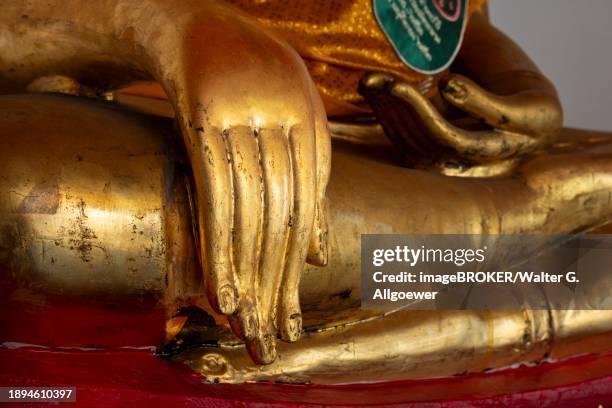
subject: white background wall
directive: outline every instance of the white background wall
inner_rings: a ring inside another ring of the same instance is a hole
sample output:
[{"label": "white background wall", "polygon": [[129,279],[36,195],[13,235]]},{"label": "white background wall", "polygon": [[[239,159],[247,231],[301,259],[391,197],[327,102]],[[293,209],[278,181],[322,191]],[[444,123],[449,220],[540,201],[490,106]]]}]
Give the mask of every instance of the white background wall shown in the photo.
[{"label": "white background wall", "polygon": [[612,0],[489,0],[489,8],[492,22],[522,46],[545,74],[556,84],[565,110],[565,126],[612,131]]}]

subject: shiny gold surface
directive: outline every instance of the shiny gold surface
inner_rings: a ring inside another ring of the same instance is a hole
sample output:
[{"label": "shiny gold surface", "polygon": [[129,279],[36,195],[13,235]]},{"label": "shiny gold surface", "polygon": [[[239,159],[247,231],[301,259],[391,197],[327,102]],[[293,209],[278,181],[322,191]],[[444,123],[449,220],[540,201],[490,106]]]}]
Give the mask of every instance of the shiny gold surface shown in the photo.
[{"label": "shiny gold surface", "polygon": [[162,85],[174,109],[193,172],[202,261],[208,296],[215,309],[231,318],[235,332],[249,344],[252,357],[261,363],[272,362],[277,334],[287,341],[297,341],[302,330],[298,286],[305,259],[323,265],[327,259],[324,199],[330,164],[330,144],[325,109],[301,58],[287,43],[260,26],[250,17],[221,2],[145,0],[61,1],[32,0],[1,3],[0,28],[1,59],[0,70],[0,92],[22,92],[31,84],[30,89],[48,89],[53,84],[35,85],[38,78],[56,74],[71,78],[87,89],[105,91],[139,79],[154,79]]},{"label": "shiny gold surface", "polygon": [[[482,11],[472,13],[467,27],[464,42],[449,74],[444,74],[434,82],[431,77],[423,85],[411,78],[412,71],[406,68],[397,72],[382,63],[371,67],[375,72],[358,71],[361,81],[351,84],[351,92],[359,92],[363,98],[351,106],[358,108],[354,113],[367,114],[366,107],[370,107],[387,136],[395,146],[400,165],[437,171],[448,175],[468,177],[496,176],[510,173],[525,155],[553,142],[563,123],[563,113],[555,88],[525,53],[510,39],[492,25]],[[139,95],[164,98],[163,91],[154,85],[141,84],[124,90],[118,97],[133,105],[129,99]],[[284,15],[276,2],[265,2],[258,6],[252,6],[254,15],[270,13],[276,16]],[[326,98],[328,116],[348,115],[350,110],[342,108],[340,103]],[[334,49],[354,32],[349,23],[346,35],[329,38],[324,48]],[[349,65],[357,51],[348,46],[338,51]],[[308,22],[292,23],[290,18],[285,22],[274,22],[281,26],[299,27],[309,33]],[[318,88],[323,96],[332,91],[326,90],[326,86],[344,87],[341,82],[332,80],[330,84],[318,83]],[[340,19],[352,9],[348,6],[330,11],[335,16],[330,20]],[[322,3],[312,3],[312,8],[327,10]],[[372,12],[365,6],[359,9],[365,16]],[[364,59],[370,58],[369,49],[359,54]],[[309,47],[300,54],[308,61]],[[313,35],[294,40],[308,42]],[[334,24],[324,26],[329,30],[338,29]],[[309,15],[310,7],[304,7],[303,13]],[[373,28],[367,32],[381,33]],[[358,17],[361,25],[369,26]],[[341,76],[350,81],[351,75]],[[374,55],[378,48],[372,47]],[[336,120],[351,120],[345,117]]]},{"label": "shiny gold surface", "polygon": [[[1,132],[7,148],[1,150],[1,238],[8,249],[2,261],[20,290],[9,295],[28,300],[43,292],[91,300],[147,294],[168,311],[168,338],[193,328],[173,314],[183,305],[197,304],[235,334],[219,336],[216,350],[198,349],[176,356],[209,378],[233,382],[262,379],[323,382],[366,381],[449,375],[555,356],[598,351],[611,324],[608,312],[449,312],[376,314],[359,310],[359,236],[365,233],[489,234],[564,233],[591,230],[612,221],[612,143],[610,135],[561,130],[563,116],[556,90],[521,49],[489,23],[483,11],[472,12],[461,51],[445,78],[423,78],[403,68],[375,24],[368,1],[361,0],[330,2],[236,2],[245,12],[220,1],[118,0],[34,0],[0,2],[0,93],[55,92],[115,100],[122,105],[177,118],[181,154],[173,154],[170,127],[165,121],[73,98],[11,96],[2,98]],[[157,81],[171,106],[131,98],[109,92],[138,80]],[[362,102],[366,101],[377,122],[333,123],[336,136],[333,167],[327,116],[370,112]],[[605,300],[606,292],[593,295],[594,309]],[[187,175],[177,165],[190,169]]]},{"label": "shiny gold surface", "polygon": [[[2,116],[0,131],[2,144],[0,205],[2,209],[1,245],[4,280],[15,279],[24,287],[26,297],[39,298],[38,293],[66,296],[88,302],[109,297],[126,301],[143,293],[152,293],[172,314],[175,299],[188,299],[190,288],[198,289],[201,279],[195,280],[196,260],[193,247],[191,215],[185,190],[185,175],[180,171],[181,156],[174,154],[169,140],[171,133],[164,122],[151,117],[147,120],[135,121],[125,114],[100,104],[89,103],[85,116],[82,100],[75,97],[37,96],[0,97]],[[19,271],[19,277],[11,276],[11,270]]]},{"label": "shiny gold surface", "polygon": [[[388,143],[369,144],[338,140],[334,145],[334,162],[328,196],[330,215],[329,241],[334,254],[326,268],[306,267],[300,288],[305,330],[299,343],[278,343],[279,359],[270,365],[258,366],[251,361],[243,343],[225,335],[218,338],[219,347],[189,350],[174,356],[212,380],[228,381],[271,380],[294,382],[336,383],[444,376],[507,366],[512,364],[607,350],[612,329],[612,311],[455,311],[374,313],[359,310],[360,284],[360,234],[365,233],[472,233],[495,234],[584,231],[611,221],[612,135],[567,130],[556,148],[528,159],[513,176],[493,179],[453,178],[423,171],[398,168],[388,158]],[[31,289],[32,300],[49,293],[78,296],[90,303],[102,295],[119,300],[130,294],[147,293],[161,300],[167,309],[169,319],[182,305],[197,304],[210,312],[195,261],[185,180],[169,143],[163,141],[169,123],[76,98],[52,96],[9,96],[0,98],[1,118],[0,239],[4,248],[12,248],[11,256],[1,258],[2,268]],[[179,317],[170,320],[167,329],[172,336],[190,324]],[[594,308],[606,301],[610,288],[604,287],[592,300]],[[71,245],[73,239],[84,241],[80,246]],[[220,314],[215,316],[219,324],[226,324]]]},{"label": "shiny gold surface", "polygon": [[386,134],[399,151],[403,163],[407,166],[435,170],[448,175],[472,177],[493,176],[508,172],[527,154],[554,141],[563,123],[563,113],[555,88],[530,59],[514,42],[490,24],[482,14],[476,13],[471,18],[460,53],[451,68],[453,72],[442,80],[438,96],[428,99],[412,84],[387,73],[375,72],[364,77],[360,85],[360,91],[374,111]]}]

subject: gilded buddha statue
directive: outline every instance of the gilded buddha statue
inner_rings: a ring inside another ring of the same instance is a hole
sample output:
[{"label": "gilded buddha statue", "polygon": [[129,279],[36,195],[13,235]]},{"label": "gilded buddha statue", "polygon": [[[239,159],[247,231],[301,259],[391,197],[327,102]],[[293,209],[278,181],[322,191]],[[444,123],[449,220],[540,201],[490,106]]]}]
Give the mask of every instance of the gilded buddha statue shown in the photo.
[{"label": "gilded buddha statue", "polygon": [[[372,312],[360,309],[360,235],[365,233],[480,234],[556,234],[604,230],[612,215],[612,135],[562,129],[562,110],[554,87],[515,43],[489,23],[483,1],[407,2],[422,10],[458,13],[458,32],[445,62],[431,69],[412,66],[380,14],[390,2],[351,0],[330,2],[114,0],[37,0],[5,3],[0,18],[1,161],[0,228],[4,341],[55,346],[107,345],[95,327],[114,327],[106,312],[83,324],[91,330],[54,339],[52,332],[30,330],[19,324],[53,303],[149,315],[141,327],[125,328],[128,346],[154,345],[211,380],[238,382],[253,380],[335,383],[446,376],[608,349],[612,313],[603,310],[429,311]],[[603,282],[601,292],[593,295],[593,310],[607,302],[609,283]]]}]

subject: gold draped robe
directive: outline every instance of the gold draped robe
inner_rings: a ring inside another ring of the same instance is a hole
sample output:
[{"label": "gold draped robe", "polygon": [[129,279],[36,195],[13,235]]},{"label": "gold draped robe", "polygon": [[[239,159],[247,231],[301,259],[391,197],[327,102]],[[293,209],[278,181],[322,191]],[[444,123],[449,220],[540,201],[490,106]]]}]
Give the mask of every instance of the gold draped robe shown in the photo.
[{"label": "gold draped robe", "polygon": [[[293,46],[303,58],[317,86],[323,97],[330,116],[357,114],[369,111],[357,90],[360,79],[369,71],[381,71],[393,74],[420,88],[425,93],[435,92],[435,78],[424,74],[417,73],[400,60],[378,23],[374,14],[372,0],[227,0],[258,20],[262,25],[275,31]],[[487,0],[469,0],[469,14],[479,9],[485,4]]]}]

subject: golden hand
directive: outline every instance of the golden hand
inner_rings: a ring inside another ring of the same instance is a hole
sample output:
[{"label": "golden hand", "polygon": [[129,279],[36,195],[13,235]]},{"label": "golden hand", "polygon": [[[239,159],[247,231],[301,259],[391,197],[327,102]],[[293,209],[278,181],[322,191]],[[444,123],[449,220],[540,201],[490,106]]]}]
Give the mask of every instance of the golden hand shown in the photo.
[{"label": "golden hand", "polygon": [[555,88],[539,71],[526,54],[510,39],[491,25],[483,15],[477,13],[471,17],[466,33],[465,40],[457,59],[451,69],[454,73],[443,79],[439,85],[441,98],[428,99],[412,86],[383,73],[371,73],[362,80],[360,91],[371,106],[387,134],[405,156],[409,164],[427,167],[439,165],[442,171],[447,171],[446,165],[474,166],[496,162],[520,156],[550,141],[562,126],[562,111]]},{"label": "golden hand", "polygon": [[298,291],[301,271],[307,257],[311,263],[324,264],[327,259],[324,196],[330,169],[330,141],[324,107],[301,59],[288,45],[262,29],[250,18],[220,2],[148,0],[111,0],[93,3],[82,0],[34,0],[7,4],[1,17],[0,43],[12,45],[1,50],[0,89],[5,92],[21,91],[36,78],[51,74],[67,76],[88,87],[107,89],[138,79],[155,79],[162,85],[174,108],[194,174],[202,259],[208,297],[214,308],[228,316],[234,331],[247,342],[249,351],[256,362],[268,363],[274,360],[277,333],[286,341],[298,340],[301,330],[301,316]]},{"label": "golden hand", "polygon": [[497,75],[496,81],[486,80],[486,89],[475,82],[460,74],[450,74],[441,84],[441,94],[445,100],[473,118],[501,131],[527,135],[535,138],[547,140],[549,136],[555,135],[562,125],[562,110],[556,94],[551,90],[552,86],[545,77],[537,72],[529,71],[510,71]]},{"label": "golden hand", "polygon": [[[236,18],[215,25],[216,16],[204,23],[198,19],[186,30],[183,45],[185,65],[179,77],[179,114],[195,176],[199,208],[200,233],[209,300],[218,311],[229,316],[232,328],[246,343],[250,354],[258,363],[271,363],[275,357],[275,342],[277,330],[285,341],[297,341],[301,332],[301,316],[299,300],[299,279],[311,241],[311,261],[324,265],[327,256],[325,231],[324,194],[330,168],[330,141],[323,105],[300,57],[287,45],[251,23]],[[201,47],[204,41],[214,43],[215,47]]]},{"label": "golden hand", "polygon": [[[460,119],[452,121],[446,118],[436,106],[413,86],[383,73],[373,73],[366,76],[362,82],[361,91],[383,126],[385,133],[400,149],[409,164],[420,166],[455,164],[470,166],[513,158],[529,152],[549,141],[562,126],[562,112],[556,97],[539,91],[538,87],[507,94],[495,94],[482,88],[473,81],[459,74],[452,74],[441,83],[441,94],[444,99],[473,120]],[[545,78],[534,72],[508,73],[507,84],[516,84],[517,80],[530,80],[536,85]]]}]

